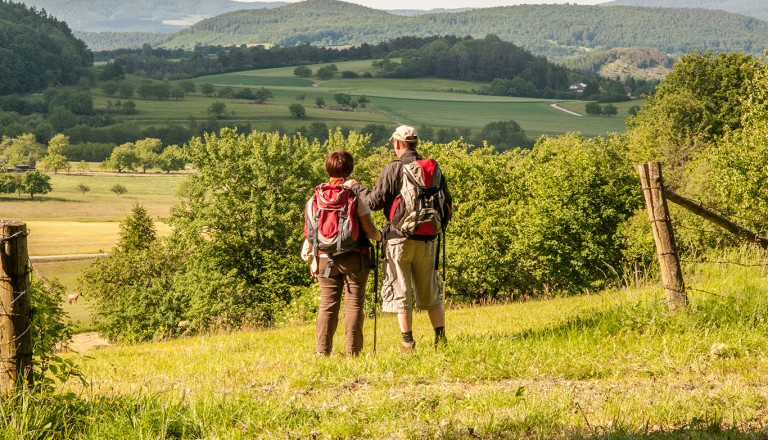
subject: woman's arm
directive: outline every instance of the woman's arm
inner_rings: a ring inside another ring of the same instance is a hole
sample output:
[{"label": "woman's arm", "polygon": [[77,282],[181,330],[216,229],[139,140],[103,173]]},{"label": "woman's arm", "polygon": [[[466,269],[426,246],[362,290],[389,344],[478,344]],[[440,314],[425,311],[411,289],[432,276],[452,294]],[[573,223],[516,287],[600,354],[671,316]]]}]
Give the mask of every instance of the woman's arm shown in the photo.
[{"label": "woman's arm", "polygon": [[370,213],[358,217],[360,218],[361,225],[368,237],[376,241],[381,241],[382,237],[380,231],[376,227],[373,221]]}]

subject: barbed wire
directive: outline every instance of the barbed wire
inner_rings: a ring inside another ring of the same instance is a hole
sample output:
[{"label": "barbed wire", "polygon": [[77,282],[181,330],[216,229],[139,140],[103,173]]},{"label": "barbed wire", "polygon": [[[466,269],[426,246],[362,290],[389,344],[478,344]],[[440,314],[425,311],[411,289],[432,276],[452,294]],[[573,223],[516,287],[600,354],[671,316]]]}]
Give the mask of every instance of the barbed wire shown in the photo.
[{"label": "barbed wire", "polygon": [[5,243],[10,241],[20,236],[27,236],[29,232],[23,231],[19,231],[7,237],[4,237],[0,239],[0,243]]},{"label": "barbed wire", "polygon": [[763,262],[759,264],[750,264],[733,261],[708,260],[693,260],[682,259],[678,260],[682,263],[701,264],[711,264],[734,265],[738,265],[744,267],[768,267],[768,261]]}]

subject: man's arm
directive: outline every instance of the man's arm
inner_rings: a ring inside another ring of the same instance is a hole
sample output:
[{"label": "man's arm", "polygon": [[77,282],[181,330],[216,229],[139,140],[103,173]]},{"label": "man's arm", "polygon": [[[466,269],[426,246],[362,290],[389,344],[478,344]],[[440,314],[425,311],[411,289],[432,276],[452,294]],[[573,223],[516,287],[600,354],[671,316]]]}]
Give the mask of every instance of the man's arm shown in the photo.
[{"label": "man's arm", "polygon": [[373,211],[385,209],[387,202],[392,202],[397,195],[398,187],[397,177],[399,176],[399,169],[403,164],[398,161],[394,161],[385,166],[377,181],[373,190],[367,188],[358,182],[354,182],[351,187],[362,201]]}]

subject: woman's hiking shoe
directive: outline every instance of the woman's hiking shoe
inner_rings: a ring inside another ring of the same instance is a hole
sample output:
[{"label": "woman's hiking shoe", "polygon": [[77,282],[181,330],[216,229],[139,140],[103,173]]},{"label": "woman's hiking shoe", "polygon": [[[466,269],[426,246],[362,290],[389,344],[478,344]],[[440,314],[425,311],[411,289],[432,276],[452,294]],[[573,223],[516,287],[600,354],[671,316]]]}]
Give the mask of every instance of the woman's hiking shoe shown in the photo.
[{"label": "woman's hiking shoe", "polygon": [[405,342],[407,341],[401,341],[401,348],[404,353],[410,353],[414,351],[416,345],[416,341],[411,341]]}]

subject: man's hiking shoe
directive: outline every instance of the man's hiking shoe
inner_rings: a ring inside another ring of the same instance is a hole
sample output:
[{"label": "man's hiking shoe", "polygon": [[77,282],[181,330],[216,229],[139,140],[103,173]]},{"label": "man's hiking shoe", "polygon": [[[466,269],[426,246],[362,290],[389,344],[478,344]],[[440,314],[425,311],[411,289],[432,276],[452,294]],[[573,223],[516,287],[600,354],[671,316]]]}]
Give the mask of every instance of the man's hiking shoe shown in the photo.
[{"label": "man's hiking shoe", "polygon": [[447,346],[448,344],[447,338],[443,335],[441,336],[435,336],[435,339],[434,344],[436,348],[443,347]]},{"label": "man's hiking shoe", "polygon": [[406,353],[410,353],[414,351],[416,345],[416,341],[411,341],[407,342],[405,341],[401,341],[401,347],[403,352]]}]

